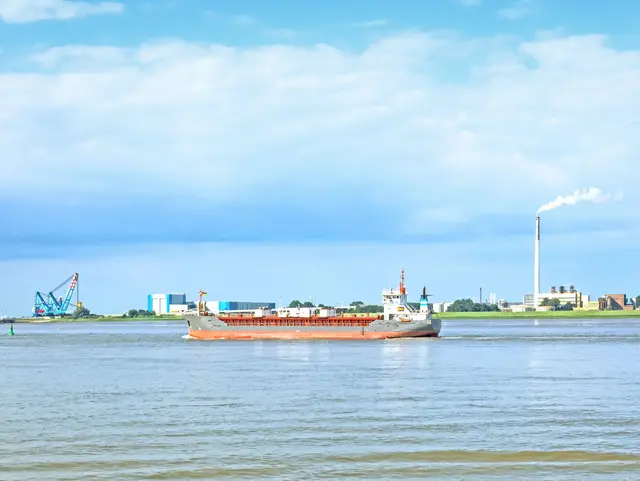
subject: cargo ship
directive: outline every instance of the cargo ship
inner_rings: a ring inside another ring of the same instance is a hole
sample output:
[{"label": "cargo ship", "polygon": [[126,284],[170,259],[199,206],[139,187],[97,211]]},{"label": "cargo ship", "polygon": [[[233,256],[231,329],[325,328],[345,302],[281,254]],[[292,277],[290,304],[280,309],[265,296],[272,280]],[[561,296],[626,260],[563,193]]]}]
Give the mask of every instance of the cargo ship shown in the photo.
[{"label": "cargo ship", "polygon": [[284,340],[297,339],[356,340],[431,337],[436,337],[440,334],[441,320],[434,316],[424,287],[418,309],[414,308],[408,303],[406,289],[404,283],[404,271],[402,271],[398,288],[385,289],[382,293],[383,314],[371,314],[339,313],[333,308],[265,309],[257,309],[248,313],[220,312],[209,312],[201,297],[204,293],[200,290],[200,299],[196,311],[188,311],[184,317],[188,324],[189,337],[201,340],[240,340],[273,339]]}]

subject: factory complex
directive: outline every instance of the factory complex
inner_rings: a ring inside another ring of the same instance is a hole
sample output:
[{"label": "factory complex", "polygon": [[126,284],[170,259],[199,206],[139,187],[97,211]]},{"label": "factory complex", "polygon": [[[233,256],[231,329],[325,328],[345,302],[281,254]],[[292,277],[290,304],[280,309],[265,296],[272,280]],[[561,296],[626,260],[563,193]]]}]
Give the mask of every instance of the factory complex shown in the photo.
[{"label": "factory complex", "polygon": [[634,310],[638,308],[634,299],[627,298],[626,294],[607,294],[594,300],[587,295],[575,289],[574,285],[570,285],[567,290],[564,285],[557,288],[553,285],[549,292],[540,292],[540,243],[541,237],[540,216],[536,215],[534,246],[534,292],[524,296],[522,304],[515,304],[507,307],[512,311],[528,311],[532,310],[543,311],[551,310],[569,306],[574,310],[594,311],[601,310]]},{"label": "factory complex", "polygon": [[541,311],[550,310],[556,305],[562,306],[568,304],[572,306],[573,310],[593,311],[604,310],[633,310],[637,308],[634,299],[630,298],[625,294],[607,294],[592,300],[589,295],[583,293],[577,290],[572,284],[568,290],[562,285],[558,289],[554,286],[547,292],[540,292],[537,297],[533,294],[524,295],[522,304],[510,306],[512,311],[537,310]]},{"label": "factory complex", "polygon": [[[522,301],[510,302],[501,299],[497,300],[495,294],[491,294],[488,299],[483,300],[484,303],[497,306],[499,311],[506,312],[547,311],[565,308],[570,304],[571,310],[580,311],[629,310],[640,309],[640,306],[635,306],[635,300],[624,294],[607,294],[592,300],[590,296],[576,289],[573,284],[566,288],[562,286],[554,286],[547,292],[540,292],[537,298],[532,294],[524,294]],[[330,316],[351,310],[354,306],[322,307],[278,307],[275,302],[222,301],[216,300],[203,302],[206,311],[216,314],[222,313],[231,314],[276,315],[283,317],[292,317]],[[187,301],[185,293],[149,294],[148,299],[148,310],[158,315],[164,315],[169,314],[180,315],[197,308],[197,302]],[[449,301],[429,303],[434,313],[445,313],[453,303]]]},{"label": "factory complex", "polygon": [[[196,308],[196,303],[192,301],[187,301],[186,293],[174,293],[170,294],[149,294],[147,310],[158,315],[165,314],[174,314],[179,315]],[[226,312],[249,313],[258,310],[271,310],[276,309],[276,304],[271,302],[253,302],[231,301],[208,301],[204,303],[207,311],[215,313]]]},{"label": "factory complex", "polygon": [[[567,310],[585,311],[626,310],[640,309],[637,299],[628,298],[626,294],[606,294],[595,299],[580,291],[572,284],[567,288],[563,285],[551,287],[548,292],[540,292],[540,216],[536,215],[534,254],[534,290],[532,294],[525,294],[520,302],[508,302],[503,299],[497,300],[496,293],[490,293],[488,299],[484,299],[481,288],[477,303],[494,306],[493,310],[507,312]],[[310,304],[286,308],[278,307],[272,302],[203,301],[202,296],[207,294],[200,290],[200,304],[208,312],[216,314],[220,313],[231,314],[249,314],[263,316],[295,317],[332,316],[342,312],[353,310],[353,306],[337,307],[314,306]],[[194,302],[187,302],[186,295],[182,294],[149,294],[148,299],[148,310],[160,314],[182,314],[197,307]],[[432,312],[437,313],[447,312],[454,302],[434,302],[429,304]]]},{"label": "factory complex", "polygon": [[[203,306],[207,312],[215,314],[223,313],[228,314],[248,314],[268,316],[273,314],[283,317],[310,317],[315,315],[324,316],[333,316],[350,309],[350,306],[340,307],[277,307],[275,302],[222,301],[217,300],[203,302]],[[148,294],[148,311],[153,312],[157,315],[164,315],[169,314],[180,315],[190,310],[196,310],[197,302],[187,301],[185,293],[173,294]]]},{"label": "factory complex", "polygon": [[[497,300],[489,298],[482,302],[491,305],[496,305],[500,311],[505,312],[548,311],[571,305],[571,310],[578,311],[632,310],[640,309],[640,305],[636,305],[635,299],[629,297],[625,294],[605,294],[600,297],[593,299],[587,294],[581,292],[572,285],[568,288],[552,286],[548,292],[540,292],[537,299],[537,305],[534,294],[525,294],[521,301],[510,302],[503,299]],[[433,312],[440,313],[446,312],[453,302],[432,302]],[[474,303],[477,298],[473,298]]]}]

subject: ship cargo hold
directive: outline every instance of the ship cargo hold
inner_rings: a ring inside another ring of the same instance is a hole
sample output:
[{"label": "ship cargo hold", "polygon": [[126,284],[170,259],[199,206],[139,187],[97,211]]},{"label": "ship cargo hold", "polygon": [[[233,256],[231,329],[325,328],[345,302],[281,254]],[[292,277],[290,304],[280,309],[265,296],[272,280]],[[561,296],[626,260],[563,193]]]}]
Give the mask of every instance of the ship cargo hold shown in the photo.
[{"label": "ship cargo hold", "polygon": [[440,334],[441,320],[434,316],[424,287],[418,309],[413,308],[408,302],[404,280],[404,271],[402,271],[399,287],[382,290],[383,314],[360,315],[353,313],[338,314],[334,308],[300,308],[296,310],[263,308],[247,313],[219,312],[209,312],[203,299],[201,290],[197,311],[189,311],[184,316],[188,324],[189,337],[202,340],[226,339],[231,340],[276,339],[301,339],[354,340],[427,337],[436,337]]}]

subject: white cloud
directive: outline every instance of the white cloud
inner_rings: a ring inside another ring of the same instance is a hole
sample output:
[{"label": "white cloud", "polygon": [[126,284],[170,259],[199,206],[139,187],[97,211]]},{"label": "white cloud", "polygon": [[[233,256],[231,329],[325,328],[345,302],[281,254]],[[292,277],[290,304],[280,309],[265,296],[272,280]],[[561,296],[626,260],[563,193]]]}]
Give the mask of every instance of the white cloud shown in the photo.
[{"label": "white cloud", "polygon": [[512,4],[508,7],[502,9],[497,12],[499,16],[508,20],[518,20],[535,13],[537,8],[533,0],[517,0]]},{"label": "white cloud", "polygon": [[123,12],[125,7],[123,3],[108,1],[93,2],[85,1],[61,0],[0,0],[0,19],[6,23],[26,23],[35,22],[43,20],[65,20],[93,15],[118,14]]},{"label": "white cloud", "polygon": [[[503,38],[465,40],[451,34],[409,33],[381,38],[360,53],[322,44],[308,47],[272,45],[250,49],[172,41],[150,43],[134,48],[67,46],[43,51],[33,56],[30,73],[0,73],[0,156],[5,186],[17,196],[30,188],[113,192],[124,186],[146,191],[197,193],[206,199],[235,199],[244,201],[290,195],[302,203],[328,202],[338,194],[350,193],[356,201],[366,196],[407,210],[407,219],[434,219],[427,211],[456,212],[465,218],[475,213],[533,212],[548,199],[587,185],[626,193],[634,188],[640,139],[635,121],[640,107],[640,51],[610,49],[602,36],[552,37],[526,43]],[[628,198],[615,209],[624,209],[634,198]]]}]

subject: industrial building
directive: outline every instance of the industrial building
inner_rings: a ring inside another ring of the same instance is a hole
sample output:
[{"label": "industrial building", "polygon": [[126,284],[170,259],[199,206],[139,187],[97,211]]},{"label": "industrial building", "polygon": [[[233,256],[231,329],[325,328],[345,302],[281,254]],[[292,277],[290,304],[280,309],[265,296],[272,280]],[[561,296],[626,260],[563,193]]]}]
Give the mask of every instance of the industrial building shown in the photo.
[{"label": "industrial building", "polygon": [[625,294],[605,294],[604,297],[598,299],[598,306],[600,310],[633,310],[637,308],[631,300],[629,300]]},{"label": "industrial building", "polygon": [[173,293],[169,294],[148,294],[148,304],[147,311],[154,312],[157,314],[167,314],[174,313],[178,314],[188,310],[188,304],[185,293]]},{"label": "industrial building", "polygon": [[[575,289],[575,288],[572,284],[568,290],[564,286],[560,286],[557,290],[555,286],[552,286],[549,292],[540,292],[537,297],[537,307],[536,304],[536,296],[533,294],[528,294],[523,297],[523,306],[531,308],[544,307],[543,304],[545,300],[552,301],[556,299],[563,305],[570,303],[574,308],[585,309],[593,305],[590,300],[589,295],[583,293]],[[597,310],[597,303],[594,308]]]},{"label": "industrial building", "polygon": [[[148,310],[160,314],[174,314],[179,315],[191,309],[195,309],[195,304],[188,301],[185,293],[172,293],[170,294],[148,294]],[[276,303],[272,302],[255,302],[233,301],[208,301],[205,303],[208,311],[215,313],[224,312],[252,312],[258,309],[276,309]]]},{"label": "industrial building", "polygon": [[434,302],[430,304],[432,304],[432,308],[433,312],[438,313],[442,313],[447,312],[448,308],[454,303],[450,302]]},{"label": "industrial building", "polygon": [[[590,311],[605,310],[633,310],[638,308],[633,301],[624,294],[606,294],[596,300],[591,300],[590,296],[578,291],[571,285],[567,291],[562,285],[557,290],[554,285],[548,293],[539,293],[538,306],[538,310],[545,310],[543,304],[545,299],[549,300],[558,299],[561,305],[568,303],[572,304],[575,310],[586,310]],[[523,310],[527,308],[534,308],[534,294],[528,294],[523,297]]]},{"label": "industrial building", "polygon": [[233,301],[206,301],[205,305],[208,311],[215,313],[232,311],[234,312],[253,311],[259,309],[276,309],[276,303],[268,302],[255,302]]},{"label": "industrial building", "polygon": [[517,306],[523,310],[533,309],[538,310],[546,310],[548,309],[546,300],[551,301],[558,300],[562,306],[569,303],[577,310],[632,310],[638,308],[632,300],[627,299],[627,296],[623,294],[606,294],[605,296],[593,301],[586,295],[576,290],[572,284],[567,291],[562,285],[557,291],[554,285],[549,293],[540,293],[540,217],[536,214],[536,222],[534,248],[534,290],[533,294],[528,294],[523,297],[523,302],[522,306]]}]

